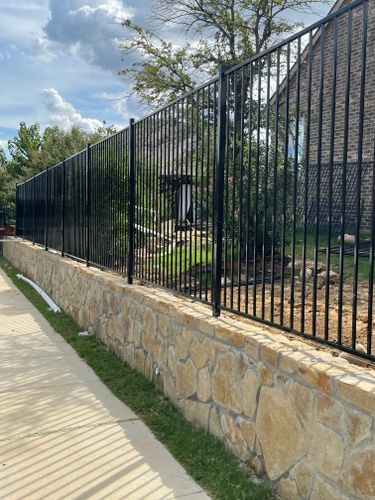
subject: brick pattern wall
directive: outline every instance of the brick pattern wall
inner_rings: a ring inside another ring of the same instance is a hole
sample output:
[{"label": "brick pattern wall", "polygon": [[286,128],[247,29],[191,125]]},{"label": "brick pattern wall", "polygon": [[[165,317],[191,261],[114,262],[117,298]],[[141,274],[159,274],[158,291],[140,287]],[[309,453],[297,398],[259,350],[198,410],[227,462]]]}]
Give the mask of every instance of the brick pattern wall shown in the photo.
[{"label": "brick pattern wall", "polygon": [[[320,38],[316,37],[312,52],[311,108],[310,131],[310,151],[309,164],[318,163],[319,124],[321,112],[322,120],[322,146],[321,150],[322,158],[322,163],[329,163],[331,148],[330,136],[333,114],[333,80],[334,66],[333,61],[334,49],[334,27],[332,22],[325,27],[325,48],[321,50]],[[361,72],[362,68],[361,59],[363,28],[363,6],[353,10],[353,25],[351,43],[350,99],[349,108],[348,161],[358,162],[358,142]],[[344,127],[346,106],[345,99],[346,78],[348,67],[347,60],[348,40],[348,13],[338,18],[337,77],[335,103],[336,110],[334,124],[334,162],[342,162],[344,154]],[[373,155],[375,131],[375,18],[375,3],[370,0],[369,8],[366,71],[363,161],[372,161]],[[300,93],[300,116],[304,117],[305,136],[304,147],[306,155],[308,104],[308,60],[307,52],[302,55]],[[289,110],[290,114],[295,116],[295,110],[297,95],[297,84],[296,71],[292,70],[290,82],[290,103]],[[323,86],[323,105],[321,110],[319,103],[321,59],[322,54],[324,75]],[[281,116],[285,111],[285,90],[284,86],[280,96],[281,108]]]},{"label": "brick pattern wall", "polygon": [[[319,209],[320,227],[327,227],[329,216],[329,200],[330,180],[332,174],[332,188],[331,221],[332,229],[338,231],[341,225],[343,182],[343,167],[342,163],[335,163],[331,172],[330,164],[323,164],[320,168],[320,174],[321,178],[319,187],[320,197]],[[360,220],[360,224],[362,229],[370,230],[372,223],[372,213],[373,163],[366,162],[362,164],[360,203],[361,201]],[[357,163],[348,163],[346,175],[345,206],[345,232],[353,232],[356,226],[357,222],[356,212],[357,208]],[[316,188],[317,184],[317,165],[311,165],[309,170],[308,181],[308,198],[307,205],[308,209],[307,222],[309,228],[313,228],[315,223],[315,218],[317,214]],[[298,203],[298,221],[301,226],[303,223],[303,218],[305,202],[304,197],[306,177],[306,172],[302,169],[299,176]]]},{"label": "brick pattern wall", "polygon": [[[346,192],[347,217],[348,229],[353,228],[356,224],[353,207],[357,189],[351,180],[356,179],[359,154],[361,79],[363,68],[366,72],[365,89],[364,95],[363,150],[364,170],[361,183],[362,215],[360,223],[362,228],[369,228],[371,224],[372,198],[372,166],[374,154],[375,124],[375,1],[369,0],[366,65],[362,68],[363,10],[363,6],[354,9],[352,20],[352,38],[348,37],[348,12],[337,19],[337,71],[335,93],[333,85],[334,77],[334,25],[332,21],[324,27],[324,47],[321,43],[322,38],[319,33],[315,34],[312,55],[310,122],[308,118],[309,113],[308,100],[308,77],[309,73],[308,50],[304,51],[301,58],[300,75],[300,96],[299,116],[303,118],[304,135],[302,148],[303,152],[301,161],[300,194],[304,190],[305,166],[308,161],[310,171],[309,178],[308,224],[314,224],[316,208],[316,199],[319,192],[322,199],[320,205],[320,219],[325,222],[328,216],[327,203],[325,199],[328,195],[327,185],[330,159],[333,151],[334,167],[334,200],[342,197],[342,165],[347,151],[348,168],[347,177],[349,186]],[[296,67],[292,67],[289,88],[289,97],[290,135],[295,136],[297,92],[297,76]],[[283,80],[280,92],[280,119],[282,124],[285,114],[286,88]],[[349,105],[346,104],[346,85],[349,66],[350,68],[350,79]],[[323,103],[321,108],[320,101],[321,71],[323,67]],[[317,183],[317,164],[321,164],[321,184]],[[348,135],[345,134],[345,114],[348,113]],[[307,144],[310,133],[309,154],[307,157]],[[348,64],[348,48],[350,42],[350,64]],[[333,210],[335,214],[339,210],[336,202]],[[304,37],[304,43],[308,42],[308,37]],[[334,131],[332,141],[331,136],[332,127]],[[297,56],[292,56],[293,63]],[[350,2],[346,0],[341,6]],[[285,77],[285,66],[282,72]],[[300,198],[300,212],[302,202]]]}]

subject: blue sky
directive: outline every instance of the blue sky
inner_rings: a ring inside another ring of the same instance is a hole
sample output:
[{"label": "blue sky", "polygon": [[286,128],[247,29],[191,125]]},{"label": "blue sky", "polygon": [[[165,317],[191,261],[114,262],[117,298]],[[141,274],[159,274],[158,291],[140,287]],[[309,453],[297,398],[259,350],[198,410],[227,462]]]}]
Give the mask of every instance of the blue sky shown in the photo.
[{"label": "blue sky", "polygon": [[[153,0],[0,0],[0,145],[5,145],[15,134],[21,120],[28,124],[39,122],[42,128],[50,124],[68,128],[74,124],[86,130],[94,130],[103,120],[118,127],[125,126],[131,116],[136,117],[143,113],[135,99],[128,101],[122,98],[126,92],[125,82],[118,77],[118,70],[124,65],[117,47],[124,33],[119,24],[119,20],[130,16],[138,22],[146,22]],[[321,15],[328,10],[328,6],[319,6],[318,11]],[[317,16],[306,16],[305,23],[310,24]]]}]

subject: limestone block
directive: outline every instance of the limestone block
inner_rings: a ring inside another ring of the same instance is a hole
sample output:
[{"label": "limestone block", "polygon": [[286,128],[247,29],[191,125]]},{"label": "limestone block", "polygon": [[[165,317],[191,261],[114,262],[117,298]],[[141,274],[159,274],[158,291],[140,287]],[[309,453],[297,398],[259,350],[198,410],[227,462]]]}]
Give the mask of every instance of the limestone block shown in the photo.
[{"label": "limestone block", "polygon": [[147,353],[146,355],[144,372],[145,376],[150,380],[153,380],[154,372],[154,367],[153,358],[151,353]]},{"label": "limestone block", "polygon": [[321,478],[316,478],[314,483],[313,490],[311,495],[310,500],[345,500],[347,497],[342,494],[339,490],[334,488],[328,484]]},{"label": "limestone block", "polygon": [[264,474],[264,466],[262,461],[259,456],[255,456],[252,460],[250,465],[252,470],[254,471],[257,476],[262,477]]},{"label": "limestone block", "polygon": [[180,398],[187,398],[195,394],[197,390],[197,371],[192,361],[189,360],[185,363],[177,362],[176,369],[176,380],[177,396]]},{"label": "limestone block", "polygon": [[143,374],[144,372],[145,359],[145,355],[143,349],[136,349],[135,352],[135,367],[137,371]]},{"label": "limestone block", "polygon": [[170,317],[165,314],[160,313],[162,314],[158,314],[158,325],[160,333],[167,339],[171,342],[172,342],[177,329],[175,323]]},{"label": "limestone block", "polygon": [[177,359],[182,360],[186,360],[188,356],[189,352],[189,346],[186,342],[182,334],[177,334],[175,340],[175,354]]},{"label": "limestone block", "polygon": [[239,418],[238,421],[241,431],[243,438],[244,438],[250,452],[254,452],[255,447],[254,442],[255,444],[255,424],[252,422],[248,420],[242,419],[244,418]]},{"label": "limestone block", "polygon": [[129,333],[127,339],[128,342],[133,342],[136,347],[139,347],[141,343],[142,333],[142,326],[140,322],[136,320],[129,321],[128,319],[126,320],[130,322],[129,323]]},{"label": "limestone block", "polygon": [[362,499],[371,499],[375,498],[375,448],[374,447],[364,450],[355,452],[346,459],[343,468],[343,482],[345,490]]},{"label": "limestone block", "polygon": [[313,412],[313,395],[310,389],[295,382],[290,389],[290,393],[291,401],[302,421],[304,428],[309,430],[314,417]]},{"label": "limestone block", "polygon": [[215,350],[212,339],[205,338],[202,343],[202,348],[205,352],[207,355],[208,361],[208,365],[212,368],[214,367],[216,356]]},{"label": "limestone block", "polygon": [[347,410],[345,417],[346,433],[350,447],[355,447],[363,441],[371,438],[371,431],[372,421],[371,417],[365,414],[358,412],[354,410]]},{"label": "limestone block", "polygon": [[156,364],[160,367],[164,366],[166,364],[167,360],[167,349],[166,344],[162,336],[158,335],[157,335],[154,341],[151,351],[153,354],[154,360]]},{"label": "limestone block", "polygon": [[145,350],[145,351],[149,352],[153,352],[155,343],[155,341],[157,334],[156,329],[150,328],[152,327],[147,327],[145,321],[142,326],[142,343]]},{"label": "limestone block", "polygon": [[307,463],[301,462],[303,463],[298,464],[294,470],[293,475],[295,479],[298,489],[300,493],[303,497],[309,497],[313,481],[314,473],[313,469],[310,463],[306,462]]},{"label": "limestone block", "polygon": [[167,362],[168,368],[172,376],[176,377],[176,358],[175,354],[174,347],[169,347],[168,349],[168,353]]},{"label": "limestone block", "polygon": [[242,460],[246,460],[248,458],[249,454],[246,443],[239,426],[231,416],[227,414],[222,413],[220,417],[220,421],[226,443],[233,453],[237,456]]},{"label": "limestone block", "polygon": [[208,356],[201,343],[197,338],[194,338],[191,343],[190,348],[190,354],[193,361],[196,367],[200,369],[206,366],[208,358]]},{"label": "limestone block", "polygon": [[124,346],[124,358],[127,363],[132,367],[136,366],[135,365],[134,348],[133,344],[132,344],[129,343]]},{"label": "limestone block", "polygon": [[319,424],[318,423],[314,429],[313,434],[315,437],[312,442],[311,456],[312,462],[319,471],[333,481],[338,481],[344,457],[344,443],[342,437],[335,432]]},{"label": "limestone block", "polygon": [[338,402],[332,398],[322,393],[317,393],[316,402],[317,400],[316,412],[318,421],[331,428],[334,430],[340,431],[342,428],[342,420],[344,409],[342,405]]},{"label": "limestone block", "polygon": [[214,407],[211,408],[209,419],[209,432],[218,438],[221,439],[223,438],[223,434],[217,409]]},{"label": "limestone block", "polygon": [[208,430],[208,426],[209,416],[211,406],[200,402],[189,400],[180,400],[178,403],[186,419],[198,426]]},{"label": "limestone block", "polygon": [[288,470],[299,461],[306,452],[305,436],[305,432],[300,423],[295,411],[286,399],[284,392],[275,388],[263,387],[260,392],[259,403],[256,422],[256,431],[262,448],[267,474],[271,480],[277,480]]},{"label": "limestone block", "polygon": [[286,478],[283,478],[278,481],[277,486],[277,492],[281,499],[284,500],[299,500],[300,498],[299,494],[298,493],[297,487],[295,482],[291,480]]},{"label": "limestone block", "polygon": [[207,367],[198,371],[198,384],[197,395],[199,400],[203,402],[207,402],[210,398],[211,394],[211,385],[210,374],[208,369]]},{"label": "limestone block", "polygon": [[346,376],[337,381],[338,391],[338,396],[342,399],[362,408],[366,411],[373,413],[375,413],[375,382],[372,380],[371,382],[366,380],[359,382],[358,377],[350,376]]},{"label": "limestone block", "polygon": [[157,328],[157,318],[154,312],[152,309],[141,307],[139,305],[140,313],[141,314],[137,314],[138,318],[139,319],[143,322],[143,326],[144,330],[150,332],[150,335],[155,334],[156,334]]},{"label": "limestone block", "polygon": [[261,385],[267,385],[271,386],[274,385],[275,378],[274,374],[269,368],[264,365],[260,363],[258,367],[258,371],[259,381]]},{"label": "limestone block", "polygon": [[230,352],[228,352],[219,356],[217,362],[212,379],[212,395],[215,402],[219,405],[228,408],[237,413],[241,413],[242,409],[241,392],[241,379],[239,369],[238,357]]},{"label": "limestone block", "polygon": [[257,403],[257,395],[259,387],[258,379],[256,374],[250,370],[247,370],[242,381],[242,405],[244,414],[251,417],[254,417],[256,411]]},{"label": "limestone block", "polygon": [[164,368],[162,373],[163,383],[163,390],[167,397],[168,397],[174,402],[178,401],[177,400],[177,396],[176,389],[175,380],[173,376],[170,372],[168,368]]}]

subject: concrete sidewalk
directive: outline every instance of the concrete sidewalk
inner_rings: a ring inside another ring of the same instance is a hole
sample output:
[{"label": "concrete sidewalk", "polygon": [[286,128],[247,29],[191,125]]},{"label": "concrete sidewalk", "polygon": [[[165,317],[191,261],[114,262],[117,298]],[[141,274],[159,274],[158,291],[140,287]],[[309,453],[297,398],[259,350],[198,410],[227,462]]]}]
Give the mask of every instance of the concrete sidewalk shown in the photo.
[{"label": "concrete sidewalk", "polygon": [[114,396],[75,352],[51,327],[42,316],[14,286],[0,269],[0,498],[9,499],[121,499],[156,499],[189,498],[202,500],[209,498],[159,442],[133,412]]}]

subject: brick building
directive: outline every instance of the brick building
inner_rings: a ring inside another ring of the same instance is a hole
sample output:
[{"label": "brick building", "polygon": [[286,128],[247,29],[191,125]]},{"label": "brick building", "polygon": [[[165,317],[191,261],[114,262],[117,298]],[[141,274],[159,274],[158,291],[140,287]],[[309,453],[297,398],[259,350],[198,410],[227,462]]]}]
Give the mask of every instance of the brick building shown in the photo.
[{"label": "brick building", "polygon": [[[323,28],[313,32],[309,43],[309,34],[306,35],[298,64],[295,45],[291,49],[291,61],[289,80],[285,76],[279,87],[279,103],[281,116],[286,112],[286,104],[289,99],[289,149],[292,157],[296,140],[298,140],[299,158],[299,213],[301,217],[306,203],[309,225],[314,225],[317,216],[322,227],[328,223],[330,187],[332,182],[332,226],[339,228],[344,200],[345,206],[345,227],[348,232],[357,224],[356,209],[357,193],[361,198],[361,212],[360,223],[362,228],[369,228],[371,222],[375,124],[375,0],[368,0],[368,17],[366,22],[365,3],[359,5],[353,4],[353,9],[345,11],[334,20],[327,21]],[[350,0],[338,0],[332,8],[332,13],[349,4]],[[307,183],[307,204],[305,198],[306,179]],[[363,113],[361,113],[361,102],[363,102]],[[364,142],[361,147],[361,134]],[[274,94],[272,101],[277,100]]]}]

